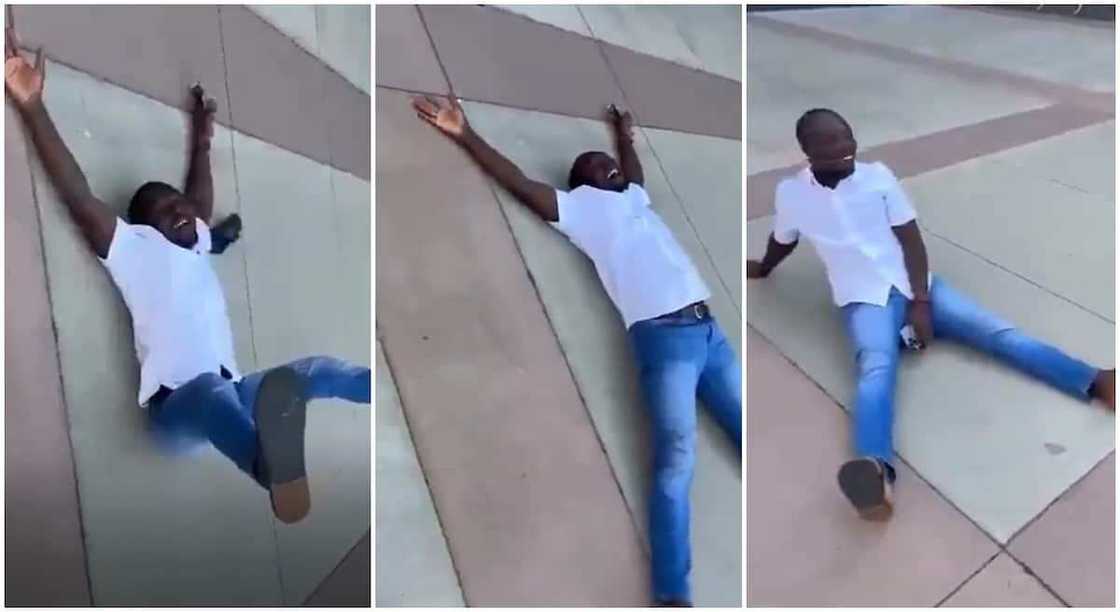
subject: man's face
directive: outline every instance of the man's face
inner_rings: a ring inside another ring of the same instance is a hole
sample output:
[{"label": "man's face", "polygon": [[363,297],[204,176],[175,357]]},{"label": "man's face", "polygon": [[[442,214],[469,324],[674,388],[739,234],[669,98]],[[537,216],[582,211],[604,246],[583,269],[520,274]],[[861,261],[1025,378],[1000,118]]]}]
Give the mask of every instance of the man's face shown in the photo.
[{"label": "man's face", "polygon": [[854,173],[857,144],[849,128],[839,121],[822,121],[813,127],[804,137],[803,148],[814,176],[823,184],[833,188],[841,180]]},{"label": "man's face", "polygon": [[590,155],[583,164],[582,173],[588,184],[599,189],[621,192],[626,189],[627,183],[617,162],[609,154],[597,152]]},{"label": "man's face", "polygon": [[181,247],[189,249],[195,245],[198,239],[195,222],[195,213],[196,209],[193,203],[182,194],[169,194],[160,198],[152,205],[147,214],[148,223],[153,226],[171,242]]}]

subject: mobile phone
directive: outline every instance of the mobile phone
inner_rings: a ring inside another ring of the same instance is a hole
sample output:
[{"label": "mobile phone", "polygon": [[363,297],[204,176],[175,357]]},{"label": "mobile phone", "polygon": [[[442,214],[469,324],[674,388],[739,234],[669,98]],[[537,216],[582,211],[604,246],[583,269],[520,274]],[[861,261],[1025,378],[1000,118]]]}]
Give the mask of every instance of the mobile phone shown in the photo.
[{"label": "mobile phone", "polygon": [[909,324],[900,329],[900,335],[904,345],[907,349],[915,351],[921,350],[924,348],[924,344],[917,336],[912,325]]}]

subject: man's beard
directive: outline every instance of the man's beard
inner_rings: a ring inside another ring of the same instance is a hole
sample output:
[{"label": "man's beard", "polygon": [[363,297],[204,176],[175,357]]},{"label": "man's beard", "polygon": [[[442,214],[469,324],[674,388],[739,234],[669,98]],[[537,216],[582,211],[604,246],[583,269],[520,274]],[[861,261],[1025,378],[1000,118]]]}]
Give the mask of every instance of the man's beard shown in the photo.
[{"label": "man's beard", "polygon": [[841,170],[812,170],[815,179],[821,184],[830,188],[835,188],[838,183],[849,176],[854,172],[854,167]]}]

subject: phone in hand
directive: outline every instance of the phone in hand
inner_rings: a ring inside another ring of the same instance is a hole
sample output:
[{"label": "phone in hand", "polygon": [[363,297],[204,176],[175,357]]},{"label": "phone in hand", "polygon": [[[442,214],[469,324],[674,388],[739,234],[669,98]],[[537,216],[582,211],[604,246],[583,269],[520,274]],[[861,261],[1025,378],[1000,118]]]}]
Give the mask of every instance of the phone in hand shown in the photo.
[{"label": "phone in hand", "polygon": [[904,346],[908,349],[914,351],[919,351],[925,348],[924,343],[918,338],[913,326],[908,324],[900,330],[900,335]]}]

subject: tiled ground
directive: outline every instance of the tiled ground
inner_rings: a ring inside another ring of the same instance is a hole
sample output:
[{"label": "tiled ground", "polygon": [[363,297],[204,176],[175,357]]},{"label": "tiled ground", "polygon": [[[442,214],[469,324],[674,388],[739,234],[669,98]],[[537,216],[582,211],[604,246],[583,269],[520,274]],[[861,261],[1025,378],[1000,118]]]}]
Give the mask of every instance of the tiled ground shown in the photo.
[{"label": "tiled ground", "polygon": [[[457,91],[476,130],[533,176],[561,186],[572,159],[586,149],[611,147],[602,113],[606,102],[619,102],[636,110],[640,151],[654,205],[692,255],[713,290],[712,307],[737,346],[740,316],[740,83],[721,74],[738,71],[738,8],[594,7],[517,7],[518,14],[488,7],[377,7],[378,336],[391,372],[381,374],[393,386],[404,418],[379,415],[378,438],[390,445],[384,480],[379,462],[377,533],[392,532],[394,540],[425,543],[404,557],[378,539],[377,602],[418,605],[464,602],[469,605],[646,605],[649,595],[644,500],[649,478],[647,428],[622,327],[585,257],[484,177],[467,157],[413,116],[405,90],[431,92]],[[697,604],[739,606],[741,583],[741,474],[738,454],[710,422],[703,418],[694,496],[694,587]]]},{"label": "tiled ground", "polygon": [[[1041,606],[1114,604],[1114,417],[1099,407],[1080,404],[970,352],[940,344],[902,364],[895,436],[902,465],[895,518],[886,526],[860,523],[835,487],[835,469],[849,451],[846,409],[852,396],[850,355],[819,262],[805,245],[769,279],[746,285],[748,506],[747,605],[866,605]],[[1114,366],[1114,212],[1113,29],[1074,20],[969,9],[909,6],[747,13],[747,256],[760,256],[772,223],[772,187],[781,169],[799,160],[792,127],[800,112],[815,106],[833,107],[851,119],[865,156],[896,166],[918,209],[934,272],[1030,332],[1104,367]]]},{"label": "tiled ground", "polygon": [[[6,554],[9,568],[5,603],[27,605],[80,602],[117,606],[299,604],[307,600],[368,604],[369,545],[355,547],[370,530],[370,408],[337,402],[317,402],[309,415],[307,443],[314,509],[308,519],[292,527],[274,521],[265,493],[213,450],[173,458],[155,452],[136,401],[137,372],[128,316],[107,275],[80,240],[33,152],[26,151],[21,127],[9,111],[5,154],[9,185],[19,185],[25,176],[35,191],[8,191],[5,217],[30,231],[31,241],[7,241],[9,265],[29,272],[6,277],[7,296],[47,295],[36,315],[55,325],[8,341],[8,392],[26,401],[8,402],[8,436],[30,441],[22,461],[8,462]],[[17,7],[13,14],[28,46],[45,45],[49,59],[45,104],[98,195],[121,212],[135,187],[150,178],[180,184],[186,161],[187,85],[199,78],[218,99],[221,111],[212,154],[217,218],[238,211],[246,221],[242,241],[214,262],[228,299],[240,368],[246,372],[317,352],[370,364],[370,250],[369,141],[358,129],[352,139],[336,139],[326,118],[304,114],[293,91],[300,84],[315,83],[315,99],[352,116],[368,112],[369,96],[244,7],[189,7]],[[368,31],[319,27],[319,51],[344,68],[369,56]],[[21,375],[12,357],[24,353],[24,341],[40,368],[34,376]],[[289,104],[263,104],[264,112],[252,112],[261,95],[288,100]],[[351,8],[354,23],[369,22],[368,8]],[[355,154],[354,140],[364,140],[365,155]]]}]

